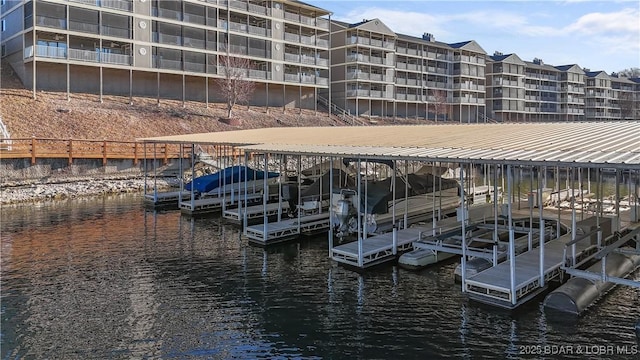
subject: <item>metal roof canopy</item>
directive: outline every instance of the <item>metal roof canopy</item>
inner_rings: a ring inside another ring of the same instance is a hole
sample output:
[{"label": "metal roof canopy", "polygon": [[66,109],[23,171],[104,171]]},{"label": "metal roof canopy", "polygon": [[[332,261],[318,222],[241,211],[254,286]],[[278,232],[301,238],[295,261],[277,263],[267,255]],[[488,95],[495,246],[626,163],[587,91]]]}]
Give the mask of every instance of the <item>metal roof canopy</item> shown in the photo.
[{"label": "metal roof canopy", "polygon": [[287,154],[337,156],[368,158],[403,159],[448,162],[578,166],[583,167],[605,167],[640,170],[640,121],[627,122],[522,123],[494,124],[468,124],[377,126],[367,127],[356,126],[346,127],[289,127],[269,128],[146,138],[140,140],[149,143],[164,143],[234,145],[250,151]]}]

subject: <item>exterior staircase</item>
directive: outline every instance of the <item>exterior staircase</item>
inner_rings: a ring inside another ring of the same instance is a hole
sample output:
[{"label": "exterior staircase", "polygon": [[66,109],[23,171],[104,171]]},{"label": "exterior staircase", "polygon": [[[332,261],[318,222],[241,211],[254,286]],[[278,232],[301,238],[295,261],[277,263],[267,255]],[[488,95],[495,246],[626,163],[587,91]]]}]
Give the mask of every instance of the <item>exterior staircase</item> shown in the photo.
[{"label": "exterior staircase", "polygon": [[364,126],[369,125],[364,121],[357,117],[352,115],[347,111],[339,107],[333,103],[329,104],[329,100],[321,96],[317,96],[317,103],[331,112],[331,114],[335,115],[348,125],[357,126]]},{"label": "exterior staircase", "polygon": [[12,145],[11,137],[5,125],[2,120],[2,118],[0,115],[0,150],[11,150],[11,143]]}]

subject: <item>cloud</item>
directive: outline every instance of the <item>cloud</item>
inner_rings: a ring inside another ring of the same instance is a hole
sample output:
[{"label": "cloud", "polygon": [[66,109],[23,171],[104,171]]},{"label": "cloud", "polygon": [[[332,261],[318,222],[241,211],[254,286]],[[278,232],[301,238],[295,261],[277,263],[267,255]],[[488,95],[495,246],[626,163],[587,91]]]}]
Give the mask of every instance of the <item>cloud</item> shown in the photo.
[{"label": "cloud", "polygon": [[605,13],[597,12],[583,15],[571,24],[565,27],[566,31],[586,34],[603,33],[611,33],[609,32],[622,33],[627,32],[636,34],[640,33],[640,10],[631,8],[627,8],[616,12]]}]

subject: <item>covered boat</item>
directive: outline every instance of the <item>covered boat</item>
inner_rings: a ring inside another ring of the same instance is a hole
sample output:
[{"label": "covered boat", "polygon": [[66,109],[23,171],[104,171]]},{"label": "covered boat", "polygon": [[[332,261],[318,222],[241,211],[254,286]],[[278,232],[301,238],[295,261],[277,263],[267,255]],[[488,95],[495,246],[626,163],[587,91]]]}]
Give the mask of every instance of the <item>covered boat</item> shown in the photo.
[{"label": "covered boat", "polygon": [[[193,185],[193,191],[199,193],[206,193],[216,189],[225,185],[247,181],[260,180],[264,179],[265,175],[264,171],[255,170],[246,166],[231,166],[233,167],[228,167],[213,174],[201,176],[196,178],[191,182],[185,184],[185,190],[190,191]],[[267,172],[267,178],[272,178],[279,177],[279,173],[275,172]]]}]

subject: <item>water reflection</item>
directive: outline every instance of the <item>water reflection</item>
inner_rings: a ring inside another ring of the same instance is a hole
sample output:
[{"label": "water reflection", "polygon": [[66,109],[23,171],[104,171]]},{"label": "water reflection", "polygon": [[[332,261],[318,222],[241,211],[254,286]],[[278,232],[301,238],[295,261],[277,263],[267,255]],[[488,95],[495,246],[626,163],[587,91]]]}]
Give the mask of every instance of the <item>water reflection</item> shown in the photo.
[{"label": "water reflection", "polygon": [[143,211],[138,198],[120,197],[96,201],[83,201],[33,207],[2,207],[2,281],[1,304],[2,321],[1,358],[224,358],[435,358],[518,357],[522,345],[602,344],[637,345],[633,326],[640,317],[639,290],[618,287],[574,323],[565,317],[551,316],[535,305],[515,315],[469,302],[452,279],[455,262],[413,273],[388,265],[357,273],[333,264],[327,257],[327,243],[324,237],[308,238],[270,248],[251,247],[238,229],[214,217],[190,218],[171,211]]}]

